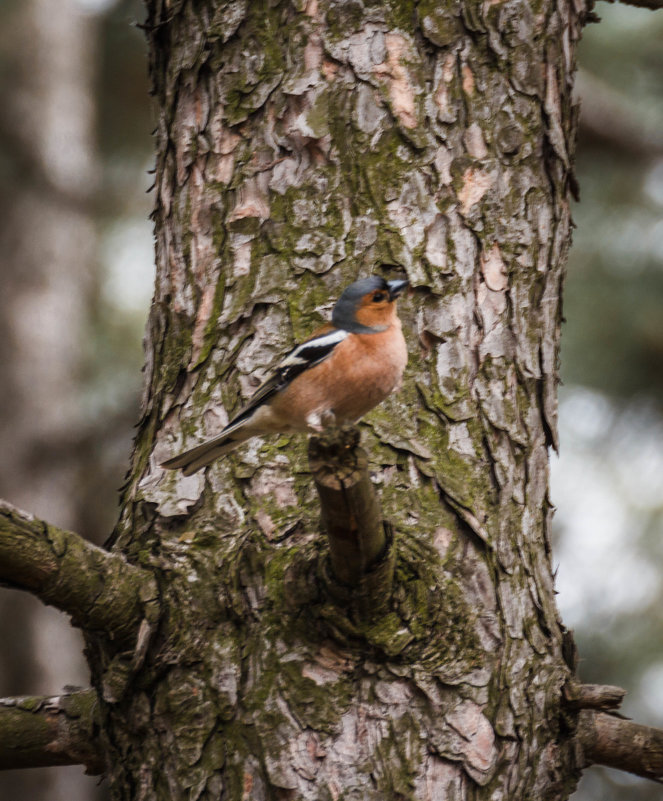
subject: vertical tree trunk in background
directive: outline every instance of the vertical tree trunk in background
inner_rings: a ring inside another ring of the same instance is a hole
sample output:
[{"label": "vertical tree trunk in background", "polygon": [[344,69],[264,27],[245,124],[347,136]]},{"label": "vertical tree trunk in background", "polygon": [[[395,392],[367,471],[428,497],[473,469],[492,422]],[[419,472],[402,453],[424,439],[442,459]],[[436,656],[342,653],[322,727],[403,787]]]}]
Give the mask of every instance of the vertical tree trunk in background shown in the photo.
[{"label": "vertical tree trunk in background", "polygon": [[[79,478],[71,451],[84,417],[80,377],[86,339],[86,319],[93,274],[96,235],[88,208],[96,180],[93,141],[94,108],[92,97],[96,18],[85,14],[75,0],[57,3],[57,11],[49,0],[30,0],[3,11],[3,52],[10,54],[3,66],[2,94],[3,118],[1,130],[4,193],[0,199],[0,249],[3,263],[0,273],[2,394],[0,496],[68,527],[78,527]],[[3,644],[0,670],[1,694],[58,692],[66,682],[87,683],[87,672],[81,653],[81,639],[65,618],[32,598],[3,589],[0,604],[0,640]],[[77,768],[0,775],[0,798],[51,799],[57,797],[89,801],[95,786]]]},{"label": "vertical tree trunk in background", "polygon": [[[561,283],[570,230],[568,196],[575,125],[571,91],[582,5],[558,0],[439,4],[428,2],[150,2],[148,12],[152,78],[159,107],[156,197],[157,283],[146,343],[147,368],[143,413],[114,545],[159,574],[165,615],[144,659],[112,654],[90,639],[94,681],[104,696],[104,728],[114,797],[118,799],[537,799],[567,799],[578,776],[573,741],[560,713],[560,689],[571,673],[563,654],[565,639],[554,602],[549,550],[548,447],[554,443]],[[395,591],[387,613],[378,620],[353,620],[331,599],[324,582],[326,553],[302,437],[257,440],[190,479],[158,469],[159,460],[219,430],[275,359],[320,323],[345,284],[385,263],[406,270],[415,292],[400,305],[411,356],[403,391],[369,415],[362,427],[385,512],[396,533]],[[131,684],[117,678],[142,663]]]}]

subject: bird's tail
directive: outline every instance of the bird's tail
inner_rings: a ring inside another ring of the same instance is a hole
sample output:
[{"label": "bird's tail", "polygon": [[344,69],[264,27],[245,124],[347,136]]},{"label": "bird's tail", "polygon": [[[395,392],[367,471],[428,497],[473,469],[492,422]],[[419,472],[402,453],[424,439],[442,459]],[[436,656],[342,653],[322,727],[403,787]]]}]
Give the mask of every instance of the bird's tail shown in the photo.
[{"label": "bird's tail", "polygon": [[246,440],[255,435],[255,432],[239,427],[231,431],[225,430],[216,437],[161,463],[161,467],[168,469],[176,469],[181,468],[186,476],[191,475],[218,458],[234,449]]}]

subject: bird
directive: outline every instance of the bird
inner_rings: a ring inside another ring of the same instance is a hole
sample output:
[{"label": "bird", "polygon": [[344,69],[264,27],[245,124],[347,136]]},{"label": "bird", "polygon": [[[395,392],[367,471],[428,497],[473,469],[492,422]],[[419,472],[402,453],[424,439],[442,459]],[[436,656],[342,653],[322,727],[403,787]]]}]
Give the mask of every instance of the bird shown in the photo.
[{"label": "bird", "polygon": [[252,437],[273,433],[307,432],[320,434],[325,428],[356,422],[400,386],[408,356],[400,319],[397,314],[397,299],[409,285],[408,279],[386,280],[377,274],[353,282],[345,289],[333,308],[331,320],[290,351],[272,371],[246,404],[214,438],[163,462],[160,466],[166,469],[181,469],[186,476],[192,475]]}]

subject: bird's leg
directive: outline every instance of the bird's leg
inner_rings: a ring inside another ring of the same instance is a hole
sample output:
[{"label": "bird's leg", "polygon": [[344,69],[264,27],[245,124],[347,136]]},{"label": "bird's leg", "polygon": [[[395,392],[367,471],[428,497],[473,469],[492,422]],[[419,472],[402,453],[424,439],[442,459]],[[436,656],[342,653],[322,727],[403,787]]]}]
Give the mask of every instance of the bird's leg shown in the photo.
[{"label": "bird's leg", "polygon": [[324,430],[324,426],[322,422],[321,414],[317,412],[311,412],[306,418],[306,423],[308,428],[311,433],[318,434],[322,433]]},{"label": "bird's leg", "polygon": [[326,410],[320,414],[320,418],[323,428],[333,428],[337,426],[337,421],[335,413],[331,410]]},{"label": "bird's leg", "polygon": [[336,423],[336,417],[332,410],[326,410],[322,412],[311,412],[306,418],[307,427],[311,433],[319,434],[330,428],[335,427]]}]

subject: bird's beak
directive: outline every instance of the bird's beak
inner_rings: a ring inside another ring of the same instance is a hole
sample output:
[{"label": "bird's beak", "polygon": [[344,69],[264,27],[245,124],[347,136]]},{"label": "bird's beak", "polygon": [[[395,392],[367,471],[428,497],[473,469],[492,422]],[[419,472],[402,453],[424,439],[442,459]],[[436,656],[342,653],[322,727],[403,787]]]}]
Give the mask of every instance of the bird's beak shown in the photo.
[{"label": "bird's beak", "polygon": [[409,281],[406,279],[399,280],[395,280],[389,281],[387,283],[389,291],[390,301],[392,301],[399,297],[404,290],[409,286]]}]

